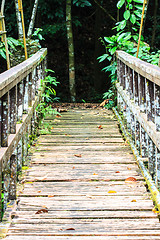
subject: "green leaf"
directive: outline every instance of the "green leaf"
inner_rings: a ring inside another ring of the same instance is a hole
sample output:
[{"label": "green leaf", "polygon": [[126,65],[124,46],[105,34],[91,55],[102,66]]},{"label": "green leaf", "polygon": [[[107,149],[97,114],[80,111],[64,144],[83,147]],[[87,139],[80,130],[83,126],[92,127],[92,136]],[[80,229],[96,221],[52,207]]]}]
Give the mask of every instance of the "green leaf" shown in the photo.
[{"label": "green leaf", "polygon": [[98,61],[100,62],[104,61],[108,56],[108,54],[104,54],[96,59],[100,60]]},{"label": "green leaf", "polygon": [[117,4],[117,8],[120,9],[123,5],[125,2],[125,0],[119,0]]},{"label": "green leaf", "polygon": [[0,50],[0,56],[2,56],[5,60],[6,58],[5,52],[1,49]]},{"label": "green leaf", "polygon": [[109,51],[112,56],[116,51],[117,49],[117,46],[114,47],[109,50]]},{"label": "green leaf", "polygon": [[130,12],[131,11],[127,10],[125,11],[123,17],[124,15],[125,20],[128,20],[130,16]]},{"label": "green leaf", "polygon": [[143,7],[144,6],[139,5],[135,5],[136,8],[142,11]]},{"label": "green leaf", "polygon": [[120,28],[121,30],[125,28],[126,26],[126,20],[122,20],[124,21],[121,21]]},{"label": "green leaf", "polygon": [[117,39],[117,43],[118,42],[124,37],[126,33],[122,33],[122,35],[121,33]]},{"label": "green leaf", "polygon": [[131,14],[130,20],[132,24],[135,24],[136,22],[136,16],[133,14]]},{"label": "green leaf", "polygon": [[104,40],[108,43],[109,43],[113,44],[114,42],[111,38],[107,37],[104,37]]},{"label": "green leaf", "polygon": [[144,0],[132,0],[137,3],[142,3],[143,5]]}]

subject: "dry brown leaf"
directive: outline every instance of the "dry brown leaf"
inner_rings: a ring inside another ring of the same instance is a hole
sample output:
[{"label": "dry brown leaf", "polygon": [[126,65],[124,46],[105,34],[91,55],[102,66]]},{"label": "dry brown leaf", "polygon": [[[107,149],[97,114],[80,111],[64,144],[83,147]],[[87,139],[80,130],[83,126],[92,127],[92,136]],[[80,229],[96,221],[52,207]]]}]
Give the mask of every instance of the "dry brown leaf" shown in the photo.
[{"label": "dry brown leaf", "polygon": [[38,210],[35,214],[37,214],[48,213],[48,210],[46,209],[42,209]]},{"label": "dry brown leaf", "polygon": [[131,202],[137,202],[134,198]]},{"label": "dry brown leaf", "polygon": [[115,173],[120,173],[120,171],[116,171]]},{"label": "dry brown leaf", "polygon": [[75,169],[74,165],[72,169]]},{"label": "dry brown leaf", "polygon": [[93,175],[97,175],[99,174],[93,173]]},{"label": "dry brown leaf", "polygon": [[125,182],[136,182],[138,180],[136,178],[132,177],[127,177],[129,178],[125,179]]},{"label": "dry brown leaf", "polygon": [[67,228],[69,229],[65,229],[68,230],[76,230],[73,228]]},{"label": "dry brown leaf", "polygon": [[131,170],[131,168],[129,167],[126,168],[129,170]]},{"label": "dry brown leaf", "polygon": [[110,100],[112,99],[105,99],[100,105],[100,107],[104,107],[109,101]]},{"label": "dry brown leaf", "polygon": [[103,129],[102,125],[100,125],[99,124],[98,129]]},{"label": "dry brown leaf", "polygon": [[61,115],[57,114],[56,116],[57,118],[61,118]]},{"label": "dry brown leaf", "polygon": [[40,190],[38,191],[37,192],[37,193],[41,193],[41,190]]},{"label": "dry brown leaf", "polygon": [[76,154],[73,156],[78,157],[80,157],[81,159],[82,155],[80,154]]},{"label": "dry brown leaf", "polygon": [[63,112],[67,112],[69,110],[65,109],[58,109],[58,112],[61,112],[59,113]]},{"label": "dry brown leaf", "polygon": [[49,198],[54,197],[54,195],[48,195]]}]

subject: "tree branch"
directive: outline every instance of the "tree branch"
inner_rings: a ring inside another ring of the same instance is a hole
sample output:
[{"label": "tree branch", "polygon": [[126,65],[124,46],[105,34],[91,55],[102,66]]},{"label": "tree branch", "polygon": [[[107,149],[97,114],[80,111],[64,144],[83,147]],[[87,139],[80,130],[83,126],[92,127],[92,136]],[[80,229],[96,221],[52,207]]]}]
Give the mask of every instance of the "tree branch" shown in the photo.
[{"label": "tree branch", "polygon": [[93,0],[96,4],[103,12],[107,14],[110,19],[115,22],[116,22],[116,19],[109,13],[108,12],[105,8],[102,7],[100,3],[96,0]]}]

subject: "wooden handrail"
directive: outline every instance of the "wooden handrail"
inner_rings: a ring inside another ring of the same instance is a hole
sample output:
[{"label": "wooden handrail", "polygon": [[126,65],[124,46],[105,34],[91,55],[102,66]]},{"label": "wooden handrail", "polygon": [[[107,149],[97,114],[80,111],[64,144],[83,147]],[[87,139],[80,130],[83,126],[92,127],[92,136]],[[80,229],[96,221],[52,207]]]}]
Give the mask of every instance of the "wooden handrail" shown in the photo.
[{"label": "wooden handrail", "polygon": [[[16,200],[16,191],[17,175],[21,170],[23,165],[25,165],[25,160],[27,156],[28,150],[28,146],[30,143],[30,136],[35,135],[35,126],[37,119],[36,107],[37,107],[40,101],[41,97],[41,92],[39,88],[41,79],[42,81],[45,77],[45,70],[47,63],[46,61],[47,49],[41,49],[41,50],[25,61],[1,74],[0,75],[0,212],[4,212],[7,206],[8,201],[12,200]],[[1,193],[5,194],[3,200]]]},{"label": "wooden handrail", "polygon": [[140,158],[144,159],[145,162],[147,158],[148,168],[149,172],[157,186],[160,186],[160,68],[151,64],[145,62],[122,51],[117,51],[117,82],[116,84],[118,96],[117,97],[118,111],[122,117],[126,130],[129,135],[139,154]]},{"label": "wooden handrail", "polygon": [[41,63],[46,56],[47,54],[47,49],[42,49],[39,51],[31,57],[18,65],[0,74],[0,97],[1,97],[5,94],[18,83],[30,73],[37,65]]},{"label": "wooden handrail", "polygon": [[143,61],[134,57],[127,53],[123,51],[117,51],[116,54],[117,54],[117,58],[123,62],[126,65],[135,71],[142,76],[155,83],[160,86],[160,69],[159,67]]}]

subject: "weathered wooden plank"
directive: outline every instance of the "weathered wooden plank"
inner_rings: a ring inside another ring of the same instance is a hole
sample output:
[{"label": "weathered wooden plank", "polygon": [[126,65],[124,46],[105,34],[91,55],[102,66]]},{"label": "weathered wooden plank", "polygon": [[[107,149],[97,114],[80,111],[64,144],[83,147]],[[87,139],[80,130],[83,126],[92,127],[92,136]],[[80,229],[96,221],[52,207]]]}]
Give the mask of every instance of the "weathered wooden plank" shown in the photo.
[{"label": "weathered wooden plank", "polygon": [[60,146],[51,146],[49,147],[45,146],[41,146],[37,147],[37,151],[49,151],[47,152],[54,151],[60,152],[67,151],[71,151],[73,152],[78,150],[83,151],[88,151],[93,153],[93,151],[105,151],[103,152],[111,151],[111,150],[116,152],[119,151],[126,152],[127,154],[130,150],[131,153],[131,151],[128,146],[124,145],[126,144],[117,143],[117,144],[96,145],[86,146],[82,146],[82,144],[79,146],[74,146],[76,145],[70,146],[63,146],[63,148]]},{"label": "weathered wooden plank", "polygon": [[154,212],[150,211],[114,211],[113,209],[110,211],[65,211],[67,210],[61,211],[49,211],[46,215],[46,213],[39,214],[35,214],[35,211],[19,211],[16,213],[16,217],[15,221],[21,221],[21,217],[24,222],[25,219],[89,219],[87,218],[94,219],[138,219],[142,219],[157,218],[157,216]]},{"label": "weathered wooden plank", "polygon": [[[149,235],[146,234],[142,236],[133,236],[133,234],[129,236],[120,236],[120,234],[117,238],[117,236],[93,236],[93,233],[91,237],[89,236],[57,236],[55,237],[54,235],[54,240],[91,240],[89,239],[96,240],[130,240],[159,240],[159,236],[155,236],[156,233],[151,236],[149,232],[148,233]],[[34,235],[34,240],[53,240],[53,235],[49,236],[38,236]],[[7,237],[6,240],[21,240],[22,238],[22,236],[20,235],[12,235]],[[24,236],[23,234],[23,239],[26,240],[30,240],[31,238],[31,236]]]},{"label": "weathered wooden plank", "polygon": [[[62,220],[57,219],[50,221],[50,219],[48,219],[48,224],[46,218],[44,223],[43,224],[42,219],[33,222],[28,219],[28,223],[24,224],[18,223],[14,224],[14,220],[9,232],[20,233],[24,232],[27,233],[42,233],[40,232],[47,233],[57,233],[55,234],[61,233],[61,235],[68,233],[68,229],[72,228],[74,229],[69,231],[72,233],[80,233],[82,234],[88,232],[87,236],[88,235],[95,233],[93,232],[98,232],[101,234],[106,233],[111,231],[116,232],[117,230],[117,236],[119,230],[123,229],[123,232],[130,230],[139,231],[139,230],[148,231],[148,227],[149,228],[153,230],[157,230],[160,235],[159,224],[158,219],[134,219],[134,221],[129,219],[122,219],[116,220],[115,218],[112,222],[110,219],[105,219],[101,220],[97,219],[84,219],[78,220],[74,219],[74,221],[69,219],[65,220],[66,219]],[[43,232],[42,229],[42,223],[43,225]]]},{"label": "weathered wooden plank", "polygon": [[42,208],[47,207],[48,211],[59,210],[86,210],[95,211],[102,210],[100,211],[106,210],[110,210],[114,209],[115,211],[122,210],[151,210],[153,209],[153,205],[150,199],[144,199],[144,197],[136,196],[113,196],[113,194],[110,196],[101,196],[103,197],[97,196],[75,196],[49,197],[36,197],[38,198],[30,197],[21,197],[20,200],[20,210],[34,210],[36,211]]},{"label": "weathered wooden plank", "polygon": [[[52,239],[59,240],[84,240],[131,239],[159,239],[160,234],[159,223],[154,207],[149,195],[146,191],[144,183],[132,154],[127,144],[120,139],[117,125],[111,123],[111,117],[107,120],[111,125],[104,124],[104,129],[98,129],[96,124],[104,121],[104,119],[97,121],[98,116],[105,113],[102,111],[77,110],[73,112],[64,113],[65,121],[63,118],[56,119],[56,127],[53,126],[53,121],[50,122],[52,129],[51,135],[39,138],[39,144],[33,150],[31,165],[27,171],[26,175],[22,181],[25,185],[19,191],[19,197],[18,212],[16,213],[9,231],[9,235],[6,239],[10,240],[21,239],[44,239],[48,240]],[[136,178],[138,181],[124,181],[129,177]],[[47,213],[35,214],[42,209],[46,209]],[[58,146],[53,146],[55,141]],[[86,122],[90,123],[90,126],[85,124]],[[69,125],[65,124],[68,119]],[[79,125],[83,120],[84,124]],[[113,125],[113,132],[111,128]]]}]

